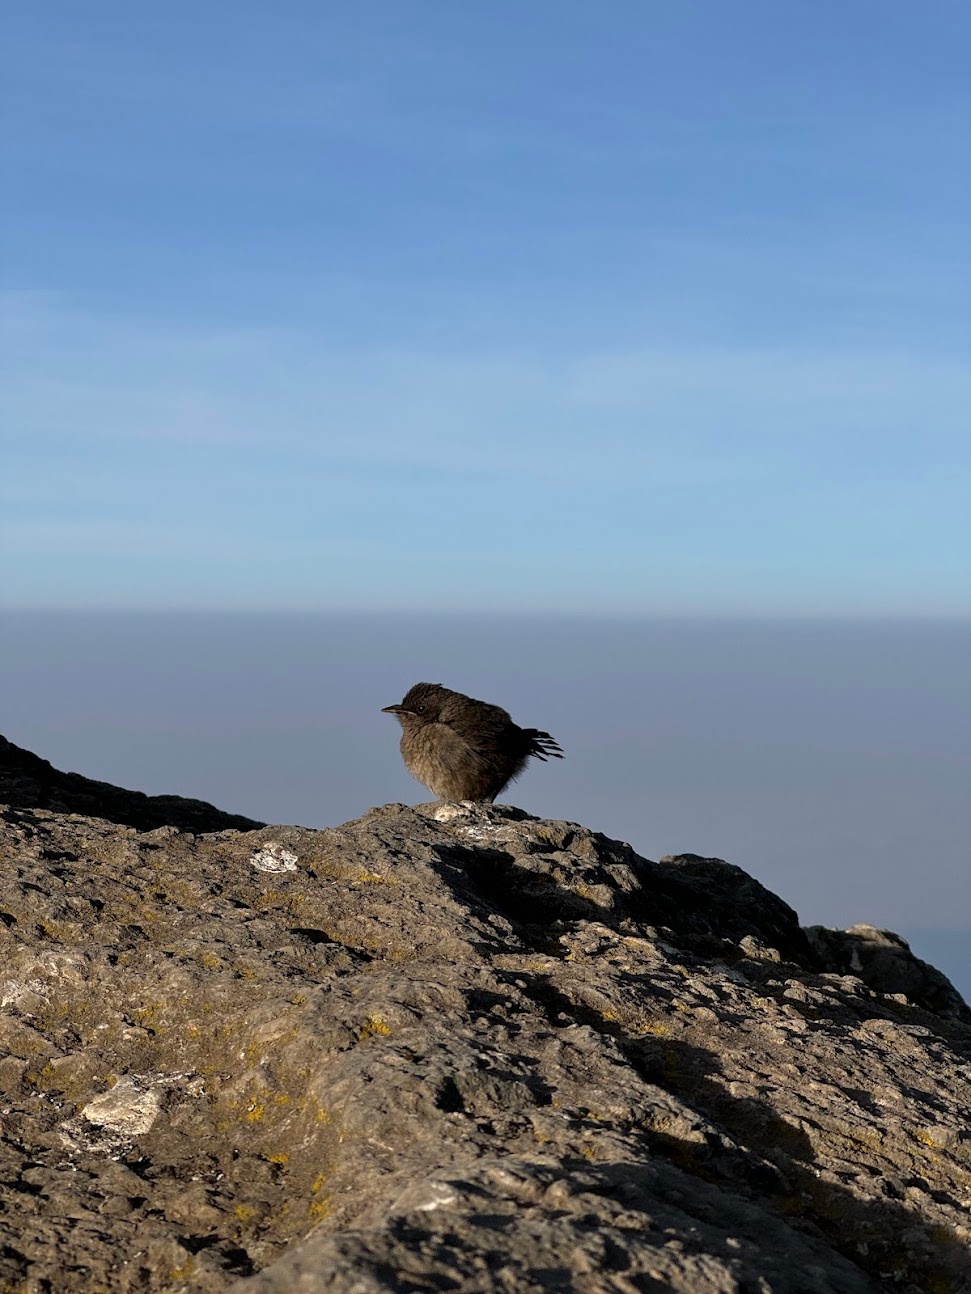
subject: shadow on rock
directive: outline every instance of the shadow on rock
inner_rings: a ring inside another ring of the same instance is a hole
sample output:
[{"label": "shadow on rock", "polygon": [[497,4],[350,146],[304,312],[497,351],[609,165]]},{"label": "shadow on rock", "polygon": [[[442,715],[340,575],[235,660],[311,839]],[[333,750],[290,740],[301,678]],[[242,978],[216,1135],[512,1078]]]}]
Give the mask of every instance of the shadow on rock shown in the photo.
[{"label": "shadow on rock", "polygon": [[855,1193],[821,1165],[809,1136],[797,1124],[781,1117],[766,1101],[732,1095],[723,1080],[721,1057],[713,1051],[671,1038],[629,1038],[623,1027],[576,1003],[537,977],[527,989],[556,1028],[581,1023],[612,1039],[643,1079],[681,1098],[703,1117],[687,1136],[655,1125],[642,1133],[652,1155],[661,1155],[679,1170],[754,1201],[810,1235],[821,1238],[874,1279],[908,1290],[954,1292],[970,1288],[971,1262],[966,1245],[942,1227],[928,1223],[895,1201],[928,1186],[919,1179],[887,1178],[882,1185],[890,1198],[875,1200]]}]

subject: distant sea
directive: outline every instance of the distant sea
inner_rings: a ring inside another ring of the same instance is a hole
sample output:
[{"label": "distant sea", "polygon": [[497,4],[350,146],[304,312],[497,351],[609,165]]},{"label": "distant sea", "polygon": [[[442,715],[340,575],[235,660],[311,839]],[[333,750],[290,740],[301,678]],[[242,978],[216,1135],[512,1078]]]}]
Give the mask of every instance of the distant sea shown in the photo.
[{"label": "distant sea", "polygon": [[436,681],[505,706],[521,724],[549,729],[568,753],[563,763],[537,764],[503,797],[538,815],[571,819],[631,843],[647,857],[688,851],[725,858],[746,869],[796,908],[802,921],[843,927],[861,920],[892,928],[971,996],[971,625],[929,622],[625,620],[422,615],[7,612],[0,618],[1,732],[61,768],[147,792],[187,794],[262,820],[317,826],[337,824],[379,803],[430,799],[399,764],[397,724],[379,711],[419,680]]}]

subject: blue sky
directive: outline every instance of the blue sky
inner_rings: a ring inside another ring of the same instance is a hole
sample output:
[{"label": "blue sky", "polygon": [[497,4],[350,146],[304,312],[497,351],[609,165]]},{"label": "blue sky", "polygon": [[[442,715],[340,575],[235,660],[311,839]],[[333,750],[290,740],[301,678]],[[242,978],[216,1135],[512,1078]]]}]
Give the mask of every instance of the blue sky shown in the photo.
[{"label": "blue sky", "polygon": [[971,543],[968,130],[971,14],[958,0],[832,3],[621,0],[609,6],[545,0],[228,3],[91,3],[20,5],[6,15],[3,252],[4,467],[0,488],[3,601],[28,606],[449,609],[752,615],[966,615]]}]

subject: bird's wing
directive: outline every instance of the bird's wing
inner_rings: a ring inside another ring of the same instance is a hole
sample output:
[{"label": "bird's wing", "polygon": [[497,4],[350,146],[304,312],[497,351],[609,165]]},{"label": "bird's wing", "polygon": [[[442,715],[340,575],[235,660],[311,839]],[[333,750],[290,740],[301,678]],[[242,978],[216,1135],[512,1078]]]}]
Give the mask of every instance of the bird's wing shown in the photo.
[{"label": "bird's wing", "polygon": [[500,707],[486,703],[470,701],[466,698],[461,698],[464,703],[461,707],[444,708],[438,722],[452,728],[462,739],[475,748],[490,749],[503,742],[509,729],[515,727],[508,713]]}]

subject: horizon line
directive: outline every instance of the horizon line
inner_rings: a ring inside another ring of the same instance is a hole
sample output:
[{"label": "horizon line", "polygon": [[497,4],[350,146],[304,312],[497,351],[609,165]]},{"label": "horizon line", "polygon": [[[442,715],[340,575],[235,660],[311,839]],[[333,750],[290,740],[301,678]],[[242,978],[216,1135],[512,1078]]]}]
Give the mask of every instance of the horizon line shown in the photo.
[{"label": "horizon line", "polygon": [[821,621],[852,624],[893,623],[927,623],[971,627],[971,612],[945,612],[882,610],[859,612],[830,609],[799,611],[746,610],[716,611],[661,608],[636,610],[595,608],[580,611],[574,608],[476,607],[409,606],[395,605],[386,606],[228,605],[171,604],[155,605],[107,604],[0,604],[0,615],[159,615],[212,616],[375,617],[384,616],[413,617],[549,619],[594,621],[789,622],[800,623]]}]

